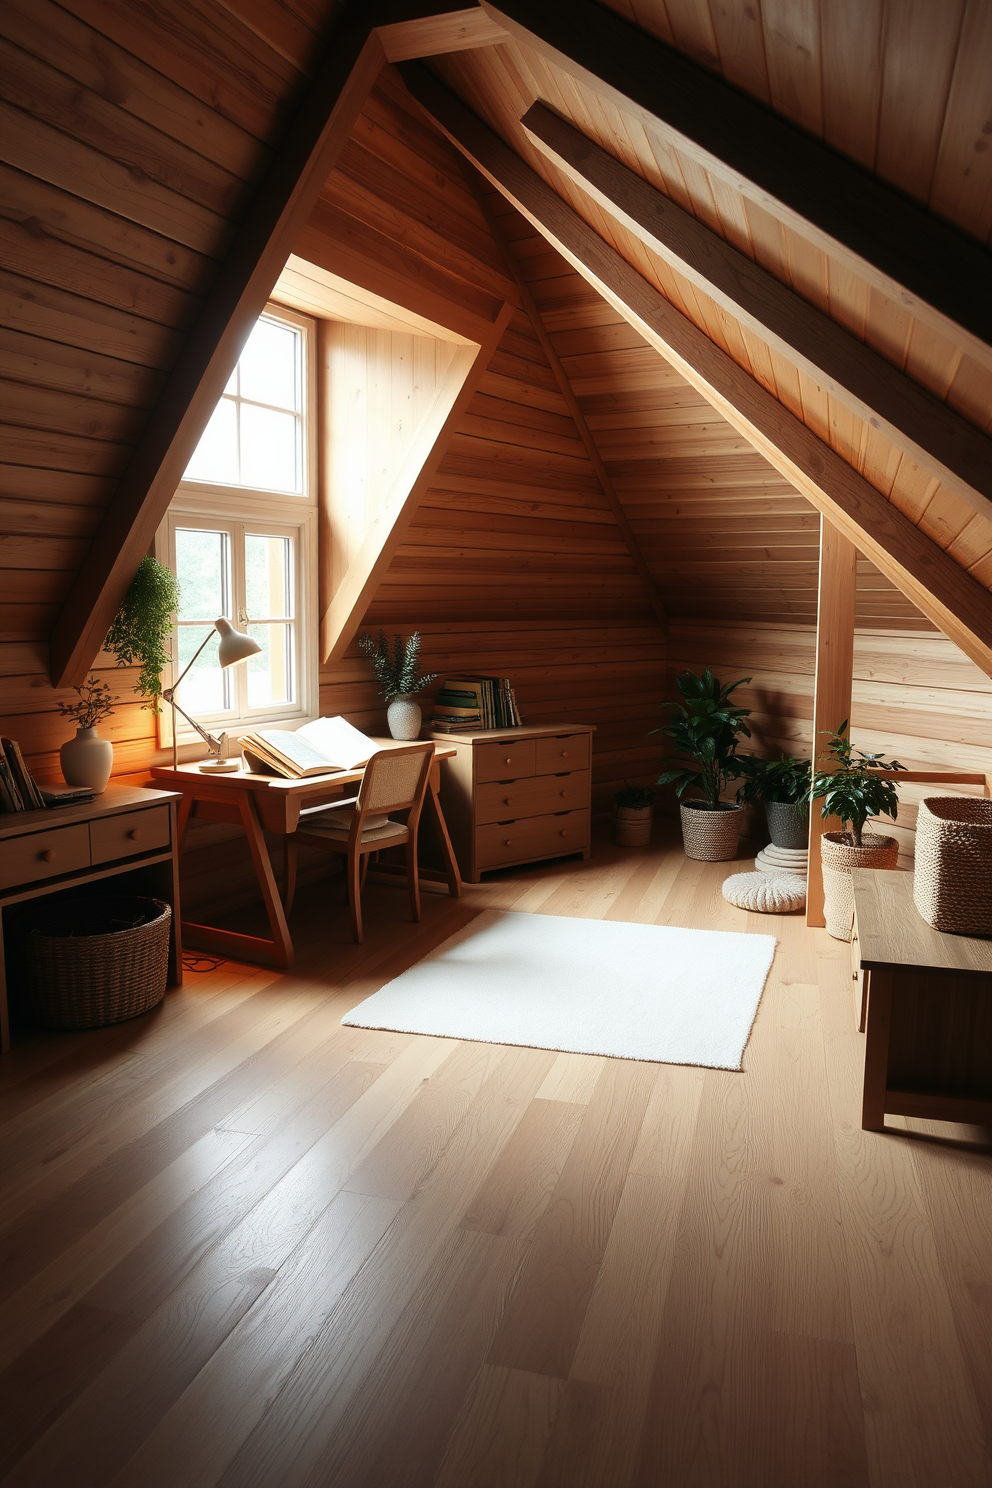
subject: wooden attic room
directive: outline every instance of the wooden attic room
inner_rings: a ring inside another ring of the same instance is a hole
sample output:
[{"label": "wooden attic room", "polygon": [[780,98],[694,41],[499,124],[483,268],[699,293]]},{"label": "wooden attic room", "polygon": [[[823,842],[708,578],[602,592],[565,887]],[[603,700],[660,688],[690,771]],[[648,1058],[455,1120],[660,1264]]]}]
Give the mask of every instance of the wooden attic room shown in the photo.
[{"label": "wooden attic room", "polygon": [[[986,0],[426,0],[7,0],[2,13],[3,446],[0,497],[0,992],[3,1000],[0,1483],[38,1488],[988,1488],[992,1477],[992,29]],[[390,710],[368,655],[378,632],[420,639],[421,680],[382,657]],[[164,655],[120,662],[121,618],[155,612]],[[685,795],[676,786],[680,716],[703,729]]]}]

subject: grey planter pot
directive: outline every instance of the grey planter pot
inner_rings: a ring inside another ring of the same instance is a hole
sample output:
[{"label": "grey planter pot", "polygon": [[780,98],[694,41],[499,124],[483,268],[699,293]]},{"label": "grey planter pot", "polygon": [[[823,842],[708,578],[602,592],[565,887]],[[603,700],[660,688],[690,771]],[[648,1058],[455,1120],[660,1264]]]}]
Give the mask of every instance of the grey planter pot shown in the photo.
[{"label": "grey planter pot", "polygon": [[777,847],[793,849],[804,849],[808,847],[809,835],[809,803],[794,804],[766,801],[765,808],[768,827],[772,843]]}]

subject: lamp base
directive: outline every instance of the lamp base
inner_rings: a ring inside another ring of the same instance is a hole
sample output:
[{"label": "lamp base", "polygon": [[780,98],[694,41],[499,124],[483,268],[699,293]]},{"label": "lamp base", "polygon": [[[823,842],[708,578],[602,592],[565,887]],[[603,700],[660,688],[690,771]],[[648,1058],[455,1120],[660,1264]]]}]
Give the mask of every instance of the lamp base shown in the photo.
[{"label": "lamp base", "polygon": [[211,759],[199,763],[199,771],[206,773],[228,773],[238,771],[241,767],[239,759]]}]

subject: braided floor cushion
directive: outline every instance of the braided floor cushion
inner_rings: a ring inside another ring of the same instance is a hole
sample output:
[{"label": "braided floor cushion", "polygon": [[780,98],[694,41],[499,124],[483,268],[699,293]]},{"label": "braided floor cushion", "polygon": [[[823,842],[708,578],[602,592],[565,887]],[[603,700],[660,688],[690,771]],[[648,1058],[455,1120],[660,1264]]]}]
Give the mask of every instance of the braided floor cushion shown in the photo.
[{"label": "braided floor cushion", "polygon": [[804,908],[806,901],[806,882],[796,874],[786,873],[777,875],[759,871],[733,875],[724,881],[722,888],[723,898],[737,907],[745,910],[770,913],[784,913]]}]

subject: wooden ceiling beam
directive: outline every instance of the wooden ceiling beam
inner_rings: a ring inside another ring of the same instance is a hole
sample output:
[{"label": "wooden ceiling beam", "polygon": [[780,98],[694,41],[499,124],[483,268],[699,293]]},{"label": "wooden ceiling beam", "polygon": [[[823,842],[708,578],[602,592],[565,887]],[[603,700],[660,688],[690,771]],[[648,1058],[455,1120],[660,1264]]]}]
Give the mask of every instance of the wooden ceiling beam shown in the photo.
[{"label": "wooden ceiling beam", "polygon": [[420,64],[400,65],[409,90],[445,135],[626,320],[694,385],[761,454],[865,553],[934,623],[984,670],[992,676],[992,595],[838,455],[676,309],[605,242],[546,183]]},{"label": "wooden ceiling beam", "polygon": [[523,45],[535,50],[628,113],[634,112],[650,130],[667,136],[676,147],[784,222],[790,223],[833,257],[946,334],[955,327],[965,330],[973,355],[989,366],[992,343],[992,279],[988,250],[834,150],[595,0],[480,0],[489,15]]},{"label": "wooden ceiling beam", "polygon": [[520,121],[535,144],[552,163],[631,233],[800,370],[815,379],[832,397],[888,436],[893,445],[938,478],[980,515],[992,519],[992,439],[806,300],[541,103],[535,103]]}]

